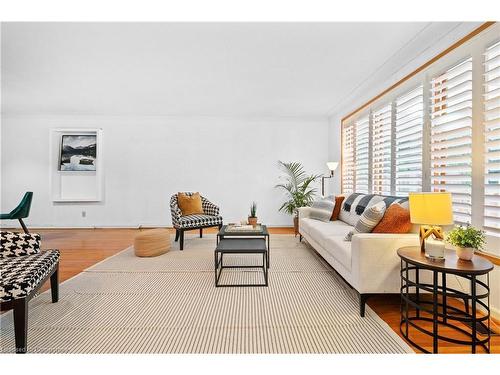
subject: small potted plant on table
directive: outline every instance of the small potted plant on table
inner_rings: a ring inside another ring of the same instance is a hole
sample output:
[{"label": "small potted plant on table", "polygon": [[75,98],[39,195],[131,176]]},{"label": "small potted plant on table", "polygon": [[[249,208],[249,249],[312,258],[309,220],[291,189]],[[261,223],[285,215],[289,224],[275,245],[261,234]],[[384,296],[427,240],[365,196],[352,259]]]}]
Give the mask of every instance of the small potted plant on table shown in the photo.
[{"label": "small potted plant on table", "polygon": [[250,214],[248,218],[248,224],[249,224],[255,227],[257,224],[257,218],[256,214],[257,206],[256,202],[253,202],[250,207]]},{"label": "small potted plant on table", "polygon": [[485,242],[485,236],[484,232],[473,227],[469,225],[465,227],[458,225],[446,235],[446,242],[452,245],[456,251],[458,258],[465,260],[471,260],[473,256],[475,250],[481,250]]}]

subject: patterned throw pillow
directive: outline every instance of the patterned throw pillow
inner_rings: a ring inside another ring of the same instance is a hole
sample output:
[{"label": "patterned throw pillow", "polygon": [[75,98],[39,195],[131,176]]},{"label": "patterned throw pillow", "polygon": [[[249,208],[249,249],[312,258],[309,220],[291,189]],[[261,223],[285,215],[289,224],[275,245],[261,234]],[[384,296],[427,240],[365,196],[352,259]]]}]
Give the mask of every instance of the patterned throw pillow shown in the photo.
[{"label": "patterned throw pillow", "polygon": [[386,203],[382,201],[364,210],[364,211],[356,225],[355,228],[348,233],[345,238],[345,241],[351,241],[353,235],[359,233],[370,233],[382,219],[384,215],[386,208]]},{"label": "patterned throw pillow", "polygon": [[387,209],[382,219],[373,230],[372,233],[407,233],[411,231],[412,225],[410,221],[410,215],[409,210],[406,209],[401,205],[397,203],[393,203]]},{"label": "patterned throw pillow", "polygon": [[310,212],[310,218],[313,219],[328,222],[332,216],[333,211],[335,206],[335,201],[334,203],[333,197],[329,197],[313,202]]}]

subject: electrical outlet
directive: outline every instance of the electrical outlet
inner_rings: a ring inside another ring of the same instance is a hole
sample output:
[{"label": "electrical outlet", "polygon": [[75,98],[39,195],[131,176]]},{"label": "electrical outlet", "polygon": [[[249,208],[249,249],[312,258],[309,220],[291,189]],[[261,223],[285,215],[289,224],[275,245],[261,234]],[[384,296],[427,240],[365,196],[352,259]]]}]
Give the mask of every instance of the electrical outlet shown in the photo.
[{"label": "electrical outlet", "polygon": [[86,216],[86,211],[82,211],[81,214],[84,219]]}]

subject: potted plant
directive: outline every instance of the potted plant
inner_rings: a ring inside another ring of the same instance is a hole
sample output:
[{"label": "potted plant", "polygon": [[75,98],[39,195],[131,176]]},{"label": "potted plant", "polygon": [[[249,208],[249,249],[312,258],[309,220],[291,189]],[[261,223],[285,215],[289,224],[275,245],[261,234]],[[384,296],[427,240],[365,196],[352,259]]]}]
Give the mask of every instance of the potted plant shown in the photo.
[{"label": "potted plant", "polygon": [[255,227],[257,224],[257,218],[256,214],[257,206],[256,202],[253,202],[250,207],[250,214],[248,217],[248,224],[249,224]]},{"label": "potted plant", "polygon": [[307,175],[300,163],[296,162],[285,162],[279,161],[279,166],[285,174],[280,177],[283,181],[282,183],[276,185],[275,187],[285,192],[287,199],[278,210],[293,215],[295,234],[298,234],[298,208],[303,207],[310,206],[314,200],[314,196],[316,192],[316,188],[312,188],[311,184],[322,176],[320,175]]},{"label": "potted plant", "polygon": [[478,250],[482,249],[485,242],[485,236],[484,232],[473,227],[469,225],[465,227],[458,225],[446,235],[446,242],[450,244],[455,248],[458,258],[465,260],[471,260],[474,254],[474,250]]}]

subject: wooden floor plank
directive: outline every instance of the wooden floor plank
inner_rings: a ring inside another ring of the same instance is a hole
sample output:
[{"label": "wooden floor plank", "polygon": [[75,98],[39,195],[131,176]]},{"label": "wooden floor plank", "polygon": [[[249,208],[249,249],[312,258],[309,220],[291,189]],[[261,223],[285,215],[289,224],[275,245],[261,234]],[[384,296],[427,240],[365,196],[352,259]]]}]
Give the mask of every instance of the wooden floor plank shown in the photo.
[{"label": "wooden floor plank", "polygon": [[[61,251],[60,270],[60,283],[76,275],[85,269],[115,254],[132,245],[135,235],[143,229],[44,229],[35,231],[42,235],[42,249],[57,248]],[[399,331],[400,313],[400,300],[398,296],[379,296],[369,299],[368,304],[397,334],[401,336]],[[441,342],[439,348],[440,353],[468,353],[471,349],[456,344]],[[432,350],[432,341],[422,333],[416,333],[411,337],[417,344],[428,350]],[[492,336],[491,347],[492,353],[500,353],[500,335]],[[293,234],[293,228],[269,228],[271,234]],[[455,338],[461,338],[456,332],[450,329],[443,329],[443,333]],[[203,230],[207,233],[216,233],[216,228]],[[47,290],[50,284],[46,283],[42,290]],[[431,323],[424,328],[431,329]],[[173,236],[175,231],[170,229]]]}]

